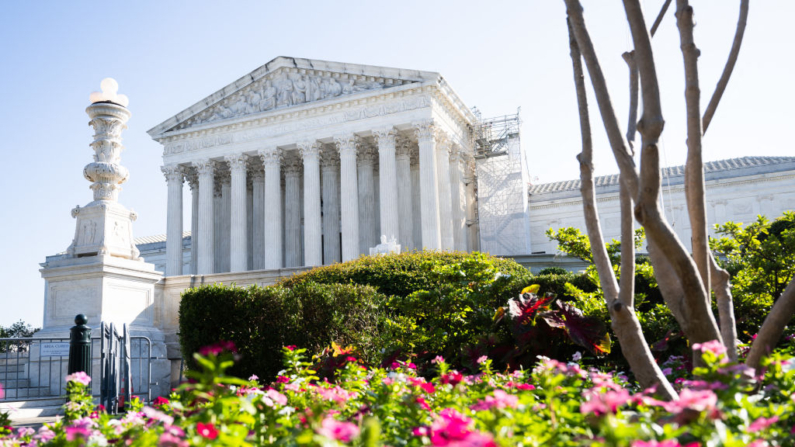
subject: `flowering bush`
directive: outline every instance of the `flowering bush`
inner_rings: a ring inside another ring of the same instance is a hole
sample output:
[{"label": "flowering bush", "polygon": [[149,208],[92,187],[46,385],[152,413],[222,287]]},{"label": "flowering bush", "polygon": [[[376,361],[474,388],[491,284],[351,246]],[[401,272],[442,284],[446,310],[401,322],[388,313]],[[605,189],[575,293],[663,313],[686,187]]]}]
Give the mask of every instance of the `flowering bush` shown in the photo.
[{"label": "flowering bush", "polygon": [[0,446],[78,445],[183,446],[194,445],[389,446],[511,446],[515,445],[665,447],[688,446],[795,446],[795,360],[775,354],[767,362],[766,373],[760,378],[740,365],[725,361],[725,354],[707,342],[696,348],[707,366],[696,368],[691,376],[678,382],[680,400],[669,402],[659,400],[653,390],[640,390],[622,374],[583,369],[582,365],[541,358],[533,369],[506,373],[494,372],[491,360],[480,357],[476,374],[465,374],[455,370],[441,357],[434,359],[433,378],[420,376],[412,363],[397,362],[386,368],[368,369],[358,361],[348,361],[327,380],[320,380],[305,357],[305,349],[283,348],[286,367],[273,384],[261,384],[255,376],[245,380],[225,375],[236,359],[235,347],[227,343],[215,345],[194,357],[202,370],[189,372],[190,380],[168,396],[116,418],[92,409],[83,377],[69,377],[70,402],[86,402],[87,407],[39,430],[20,428],[0,435]]}]

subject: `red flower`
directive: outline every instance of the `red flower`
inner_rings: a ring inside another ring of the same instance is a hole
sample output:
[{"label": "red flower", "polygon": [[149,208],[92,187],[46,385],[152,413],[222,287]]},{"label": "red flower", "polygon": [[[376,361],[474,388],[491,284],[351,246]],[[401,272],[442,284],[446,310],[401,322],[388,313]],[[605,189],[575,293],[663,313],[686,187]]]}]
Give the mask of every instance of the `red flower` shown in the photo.
[{"label": "red flower", "polygon": [[295,345],[287,345],[289,346],[285,346],[285,348],[291,351],[294,351],[295,350],[297,346]]},{"label": "red flower", "polygon": [[209,346],[202,347],[198,353],[203,356],[214,355],[219,355],[225,351],[237,353],[236,345],[231,341],[221,341],[217,343]]},{"label": "red flower", "polygon": [[155,406],[159,406],[166,405],[170,403],[169,399],[165,398],[161,396],[159,396],[154,399],[153,404]]},{"label": "red flower", "polygon": [[218,437],[218,432],[214,425],[210,423],[206,424],[202,423],[197,423],[196,429],[198,434],[203,437],[207,439],[213,440]]},{"label": "red flower", "polygon": [[451,384],[454,386],[461,382],[463,379],[463,375],[456,371],[452,371],[451,373],[445,374],[441,377],[441,384]]}]

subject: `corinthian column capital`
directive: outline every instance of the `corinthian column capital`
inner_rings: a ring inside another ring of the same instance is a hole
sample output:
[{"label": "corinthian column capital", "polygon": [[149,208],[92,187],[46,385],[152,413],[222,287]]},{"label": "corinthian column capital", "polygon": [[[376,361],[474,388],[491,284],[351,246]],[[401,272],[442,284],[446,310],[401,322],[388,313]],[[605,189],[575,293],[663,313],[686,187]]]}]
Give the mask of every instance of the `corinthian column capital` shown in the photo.
[{"label": "corinthian column capital", "polygon": [[383,128],[375,129],[372,131],[374,139],[375,139],[379,147],[392,146],[394,147],[396,139],[396,131],[394,127],[389,126]]},{"label": "corinthian column capital", "polygon": [[279,166],[281,162],[282,158],[282,150],[278,148],[269,148],[258,151],[258,154],[261,158],[264,166]]},{"label": "corinthian column capital", "polygon": [[432,119],[417,121],[412,124],[416,136],[418,140],[423,141],[429,140],[434,138],[435,134],[436,128]]},{"label": "corinthian column capital", "polygon": [[299,151],[301,156],[304,160],[311,159],[318,159],[322,145],[321,141],[313,140],[315,141],[309,140],[298,143]]},{"label": "corinthian column capital", "polygon": [[205,159],[194,162],[193,165],[199,175],[214,175],[216,168],[216,164],[213,160],[209,159]]},{"label": "corinthian column capital", "polygon": [[236,154],[232,155],[224,156],[224,160],[229,164],[230,170],[239,172],[247,170],[247,162],[249,157],[244,154]]},{"label": "corinthian column capital", "polygon": [[162,166],[160,168],[165,177],[167,182],[178,182],[182,183],[184,179],[184,171],[182,167],[176,164],[169,164],[171,165]]},{"label": "corinthian column capital", "polygon": [[352,133],[348,134],[338,135],[334,137],[335,143],[340,154],[342,156],[351,154],[355,156],[357,147],[359,145],[360,141],[359,137]]}]

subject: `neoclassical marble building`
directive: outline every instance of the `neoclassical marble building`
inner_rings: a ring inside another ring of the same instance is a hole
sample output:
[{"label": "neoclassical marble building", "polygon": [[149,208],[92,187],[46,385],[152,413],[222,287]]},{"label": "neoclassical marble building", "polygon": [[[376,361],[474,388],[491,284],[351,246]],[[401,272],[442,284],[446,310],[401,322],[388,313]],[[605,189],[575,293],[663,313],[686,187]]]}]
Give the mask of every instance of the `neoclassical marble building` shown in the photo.
[{"label": "neoclassical marble building", "polygon": [[[518,254],[530,251],[526,193],[528,174],[517,133],[498,157],[487,157],[475,150],[476,117],[439,73],[283,57],[278,57],[149,130],[149,135],[164,146],[162,170],[168,183],[168,206],[165,276],[202,275],[323,265],[355,258],[377,245],[381,235],[393,238],[405,249],[465,250],[484,249],[497,254]],[[187,244],[182,239],[189,227],[182,220],[184,206],[191,207],[190,237]],[[184,182],[191,189],[191,203],[182,204]],[[478,211],[486,225],[478,226]]]}]

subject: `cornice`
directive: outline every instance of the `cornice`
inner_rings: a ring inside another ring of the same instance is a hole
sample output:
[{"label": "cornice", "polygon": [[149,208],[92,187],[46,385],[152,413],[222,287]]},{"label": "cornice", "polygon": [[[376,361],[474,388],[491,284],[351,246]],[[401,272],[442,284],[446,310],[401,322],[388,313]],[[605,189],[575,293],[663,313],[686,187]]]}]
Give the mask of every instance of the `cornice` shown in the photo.
[{"label": "cornice", "polygon": [[[762,174],[764,177],[755,177],[751,178],[745,177],[741,177],[734,181],[730,181],[723,179],[706,182],[705,186],[707,191],[721,188],[729,186],[758,183],[763,183],[791,179],[795,179],[795,173],[789,173],[782,175]],[[564,207],[581,204],[582,200],[581,196],[561,199],[557,202],[534,205],[530,203],[529,210],[539,210]],[[596,202],[604,202],[619,201],[619,193],[609,193],[597,198]],[[676,185],[678,186],[667,187],[663,186],[663,194],[684,193],[684,185]]]}]

